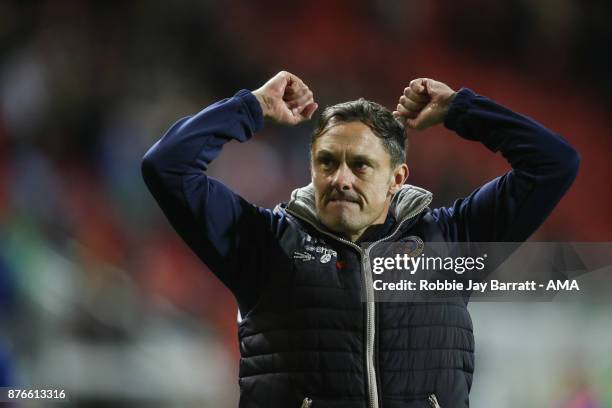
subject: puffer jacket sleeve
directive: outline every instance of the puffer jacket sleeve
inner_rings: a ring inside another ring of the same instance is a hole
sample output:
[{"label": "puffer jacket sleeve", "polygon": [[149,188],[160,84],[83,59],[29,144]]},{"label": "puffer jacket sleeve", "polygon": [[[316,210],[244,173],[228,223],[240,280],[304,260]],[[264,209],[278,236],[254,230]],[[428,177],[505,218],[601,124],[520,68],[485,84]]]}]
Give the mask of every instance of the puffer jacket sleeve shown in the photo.
[{"label": "puffer jacket sleeve", "polygon": [[467,197],[456,200],[452,206],[435,209],[432,214],[442,229],[447,240],[459,242],[518,242],[526,240],[543,222],[563,196],[576,177],[580,160],[578,152],[564,139],[532,119],[517,113],[465,88],[459,91],[445,119],[445,126],[456,132],[465,139],[479,141],[493,152],[501,152],[512,168],[509,172],[492,180],[474,191]]},{"label": "puffer jacket sleeve", "polygon": [[195,115],[177,121],[146,153],[142,162],[142,174],[146,184],[175,230],[221,281],[234,292],[239,301],[253,295],[265,279],[265,271],[258,267],[257,257],[261,257],[274,216],[270,210],[260,208],[248,202],[219,181],[205,174],[208,166],[220,153],[224,144],[233,139],[244,143],[263,127],[263,116],[258,102],[251,92],[244,89],[232,97],[209,106]]}]

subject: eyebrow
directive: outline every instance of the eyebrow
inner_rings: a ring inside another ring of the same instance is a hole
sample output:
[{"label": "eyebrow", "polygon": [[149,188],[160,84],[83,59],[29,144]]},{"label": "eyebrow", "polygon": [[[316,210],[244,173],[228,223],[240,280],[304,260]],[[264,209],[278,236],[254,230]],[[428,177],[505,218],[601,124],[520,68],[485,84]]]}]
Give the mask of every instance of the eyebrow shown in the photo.
[{"label": "eyebrow", "polygon": [[367,163],[370,164],[376,163],[375,159],[374,159],[370,156],[366,155],[359,154],[352,156],[352,160],[355,161],[362,161]]},{"label": "eyebrow", "polygon": [[[362,154],[356,154],[350,156],[350,161],[362,161],[367,163],[373,165],[378,163],[374,158],[368,155]],[[334,158],[337,156],[332,151],[322,148],[316,153],[314,157],[318,159],[319,158]]]},{"label": "eyebrow", "polygon": [[320,149],[315,155],[315,157],[334,157],[335,155],[332,151],[325,149]]}]

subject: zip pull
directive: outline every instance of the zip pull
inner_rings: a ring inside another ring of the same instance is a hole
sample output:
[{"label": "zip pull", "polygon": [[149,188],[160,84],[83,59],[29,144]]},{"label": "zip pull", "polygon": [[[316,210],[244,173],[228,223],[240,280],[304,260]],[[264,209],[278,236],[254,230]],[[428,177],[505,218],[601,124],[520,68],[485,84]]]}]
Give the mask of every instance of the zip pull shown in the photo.
[{"label": "zip pull", "polygon": [[441,408],[435,395],[436,394],[430,394],[428,397],[428,401],[431,408]]},{"label": "zip pull", "polygon": [[301,405],[301,408],[311,408],[312,404],[312,399],[305,397]]}]

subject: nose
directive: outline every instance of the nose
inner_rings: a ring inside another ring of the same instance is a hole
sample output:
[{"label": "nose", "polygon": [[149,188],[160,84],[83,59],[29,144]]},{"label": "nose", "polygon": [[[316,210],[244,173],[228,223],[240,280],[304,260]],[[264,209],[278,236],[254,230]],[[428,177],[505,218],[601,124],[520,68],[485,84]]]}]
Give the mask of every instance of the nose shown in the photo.
[{"label": "nose", "polygon": [[349,166],[346,165],[346,163],[342,163],[336,170],[336,171],[333,175],[331,186],[338,190],[344,191],[351,190],[354,180],[355,175],[354,175]]}]

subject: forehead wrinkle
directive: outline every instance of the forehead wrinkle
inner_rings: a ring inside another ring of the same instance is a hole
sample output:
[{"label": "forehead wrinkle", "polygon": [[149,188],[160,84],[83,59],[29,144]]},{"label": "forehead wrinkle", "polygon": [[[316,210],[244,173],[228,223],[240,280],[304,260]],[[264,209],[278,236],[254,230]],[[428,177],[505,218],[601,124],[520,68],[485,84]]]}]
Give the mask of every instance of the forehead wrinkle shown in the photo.
[{"label": "forehead wrinkle", "polygon": [[320,149],[328,150],[332,152],[345,149],[352,154],[361,154],[365,156],[372,157],[366,153],[378,150],[386,152],[379,138],[371,130],[368,126],[360,122],[342,122],[329,127],[315,141],[313,147],[316,152]]}]

